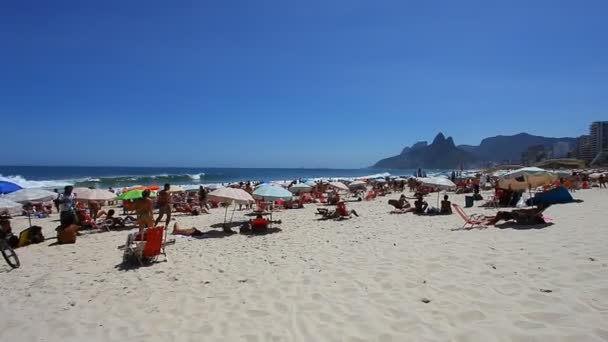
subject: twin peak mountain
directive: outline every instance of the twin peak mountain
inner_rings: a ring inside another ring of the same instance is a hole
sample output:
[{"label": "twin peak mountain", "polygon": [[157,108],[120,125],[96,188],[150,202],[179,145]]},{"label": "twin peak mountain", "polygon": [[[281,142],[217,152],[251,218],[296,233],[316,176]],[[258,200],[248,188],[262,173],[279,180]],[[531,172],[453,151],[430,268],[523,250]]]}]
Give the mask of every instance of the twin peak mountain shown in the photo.
[{"label": "twin peak mountain", "polygon": [[440,132],[430,145],[425,141],[418,142],[410,147],[405,147],[399,155],[380,160],[373,167],[377,168],[410,169],[424,168],[431,169],[452,169],[462,167],[469,167],[493,161],[497,162],[506,161],[519,161],[523,152],[531,145],[543,145],[550,150],[556,142],[565,141],[573,147],[576,142],[576,138],[550,138],[522,133],[510,136],[500,136],[484,138],[478,146],[468,145],[456,146],[451,136],[447,138]]}]

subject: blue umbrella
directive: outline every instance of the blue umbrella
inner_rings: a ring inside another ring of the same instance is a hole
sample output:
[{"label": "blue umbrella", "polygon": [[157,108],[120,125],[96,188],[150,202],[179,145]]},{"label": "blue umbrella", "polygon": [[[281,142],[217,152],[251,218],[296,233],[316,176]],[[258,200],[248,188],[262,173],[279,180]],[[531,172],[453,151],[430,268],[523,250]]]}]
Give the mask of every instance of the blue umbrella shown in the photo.
[{"label": "blue umbrella", "polygon": [[5,181],[0,181],[0,194],[4,194],[14,192],[23,188],[17,184],[11,182]]},{"label": "blue umbrella", "polygon": [[268,200],[272,201],[280,199],[288,200],[292,198],[293,194],[284,188],[272,185],[262,185],[255,189],[253,193],[254,198],[263,198],[264,200]]}]

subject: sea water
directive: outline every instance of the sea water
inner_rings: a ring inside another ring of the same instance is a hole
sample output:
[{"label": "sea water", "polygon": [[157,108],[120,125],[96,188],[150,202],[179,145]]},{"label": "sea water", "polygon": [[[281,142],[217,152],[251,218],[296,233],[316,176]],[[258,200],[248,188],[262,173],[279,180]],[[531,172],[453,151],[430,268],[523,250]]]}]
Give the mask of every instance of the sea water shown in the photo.
[{"label": "sea water", "polygon": [[[412,176],[416,170],[372,169],[367,168],[359,169],[318,169],[296,168],[193,168],[171,167],[87,167],[65,166],[0,166],[0,180],[14,182],[26,188],[58,188],[68,185],[101,188],[156,184],[161,185],[167,183],[191,187],[209,184],[223,184],[242,181],[281,181],[299,179],[337,179],[370,178],[393,176]],[[449,174],[452,170],[425,170],[428,175],[443,174]]]}]

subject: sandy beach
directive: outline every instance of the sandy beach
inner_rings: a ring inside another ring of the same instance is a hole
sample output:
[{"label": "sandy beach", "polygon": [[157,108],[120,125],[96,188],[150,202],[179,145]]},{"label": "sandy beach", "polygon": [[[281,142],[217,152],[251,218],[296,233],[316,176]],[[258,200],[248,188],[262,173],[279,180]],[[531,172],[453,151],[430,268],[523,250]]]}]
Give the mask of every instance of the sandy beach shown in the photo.
[{"label": "sandy beach", "polygon": [[[281,211],[273,216],[283,221],[280,232],[262,236],[237,235],[201,239],[178,237],[175,245],[167,247],[168,261],[133,269],[121,269],[122,253],[116,247],[125,243],[126,231],[82,235],[75,245],[50,246],[54,240],[16,250],[23,266],[15,270],[0,262],[0,337],[4,341],[327,341],[608,341],[608,234],[606,221],[608,191],[594,189],[575,192],[574,197],[585,202],[551,206],[546,212],[552,223],[536,229],[521,229],[509,224],[483,229],[459,230],[464,221],[457,215],[428,217],[409,214],[391,215],[387,199],[399,197],[395,194],[368,202],[348,203],[350,209],[356,209],[361,217],[340,221],[317,221],[314,213],[318,205],[308,205],[305,209]],[[175,215],[182,227],[194,226],[204,231],[223,220],[224,210],[215,208],[209,215],[193,216]],[[35,219],[47,238],[54,236],[57,214],[48,219]],[[495,214],[496,209],[466,208],[467,213]],[[16,231],[27,227],[27,219],[20,217],[12,221]],[[463,195],[451,195],[452,202],[464,204]],[[237,210],[235,220],[249,218]]]}]

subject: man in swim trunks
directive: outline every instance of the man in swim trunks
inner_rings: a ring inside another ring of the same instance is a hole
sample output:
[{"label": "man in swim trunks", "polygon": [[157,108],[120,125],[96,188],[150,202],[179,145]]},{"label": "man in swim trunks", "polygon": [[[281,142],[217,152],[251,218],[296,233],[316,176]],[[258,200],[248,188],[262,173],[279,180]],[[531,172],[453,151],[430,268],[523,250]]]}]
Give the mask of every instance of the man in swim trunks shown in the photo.
[{"label": "man in swim trunks", "polygon": [[136,200],[134,204],[135,209],[137,216],[137,222],[139,226],[139,232],[143,235],[144,228],[153,227],[154,223],[153,214],[153,201],[149,198],[150,194],[150,190],[144,190],[142,193],[142,198]]},{"label": "man in swim trunks", "polygon": [[158,193],[158,201],[159,215],[154,223],[156,227],[165,214],[167,217],[165,223],[165,227],[168,227],[171,219],[171,215],[172,207],[171,203],[170,184],[164,184],[164,189]]}]

